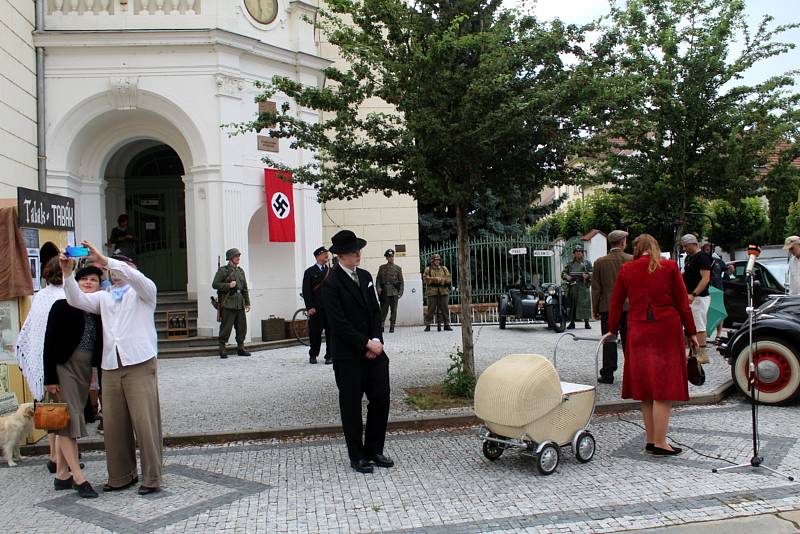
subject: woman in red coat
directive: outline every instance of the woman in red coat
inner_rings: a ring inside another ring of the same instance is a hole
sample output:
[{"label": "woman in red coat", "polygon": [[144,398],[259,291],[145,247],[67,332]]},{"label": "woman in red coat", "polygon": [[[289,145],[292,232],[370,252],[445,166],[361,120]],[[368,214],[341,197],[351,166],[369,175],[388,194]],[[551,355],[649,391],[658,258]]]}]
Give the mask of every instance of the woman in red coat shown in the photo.
[{"label": "woman in red coat", "polygon": [[627,331],[622,392],[622,397],[640,400],[646,429],[646,450],[657,455],[677,455],[682,449],[670,447],[666,439],[673,401],[689,400],[684,331],[690,338],[691,346],[697,347],[696,329],[688,301],[687,291],[676,262],[660,259],[660,247],[654,237],[644,233],[634,240],[634,260],[622,266],[615,284],[609,314],[609,334],[614,336],[618,333],[624,302],[628,299]]}]

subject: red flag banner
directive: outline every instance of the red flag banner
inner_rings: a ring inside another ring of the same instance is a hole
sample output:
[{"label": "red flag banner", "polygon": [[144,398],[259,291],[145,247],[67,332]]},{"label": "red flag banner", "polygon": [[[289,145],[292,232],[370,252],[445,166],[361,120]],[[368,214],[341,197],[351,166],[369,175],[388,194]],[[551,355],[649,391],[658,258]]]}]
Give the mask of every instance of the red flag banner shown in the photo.
[{"label": "red flag banner", "polygon": [[274,169],[265,169],[265,181],[266,201],[268,218],[269,242],[295,242],[295,235],[293,188],[291,178],[291,173]]}]

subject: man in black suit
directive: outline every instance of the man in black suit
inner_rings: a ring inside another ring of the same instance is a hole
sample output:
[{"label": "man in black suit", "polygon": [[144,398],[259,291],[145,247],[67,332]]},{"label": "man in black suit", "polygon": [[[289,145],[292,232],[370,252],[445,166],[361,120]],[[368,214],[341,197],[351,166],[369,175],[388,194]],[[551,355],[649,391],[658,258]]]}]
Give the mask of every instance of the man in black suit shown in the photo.
[{"label": "man in black suit", "polygon": [[[307,269],[304,274],[302,288],[302,294],[308,314],[308,327],[310,343],[309,358],[309,364],[316,364],[320,352],[322,332],[325,328],[326,320],[322,296],[322,284],[324,280],[330,273],[330,269],[327,264],[329,256],[328,250],[324,247],[320,247],[314,251],[316,263]],[[325,364],[331,364],[332,360],[326,344]]]},{"label": "man in black suit", "polygon": [[[389,361],[383,346],[379,306],[373,281],[369,272],[358,268],[366,241],[359,238],[350,230],[342,230],[333,236],[330,251],[338,256],[338,264],[323,283],[323,298],[328,323],[326,333],[328,352],[332,357],[339,398],[341,416],[351,467],[361,473],[371,473],[374,465],[391,468],[395,463],[383,453],[390,398],[389,373]],[[365,434],[362,441],[362,398],[365,393],[369,402]]]}]

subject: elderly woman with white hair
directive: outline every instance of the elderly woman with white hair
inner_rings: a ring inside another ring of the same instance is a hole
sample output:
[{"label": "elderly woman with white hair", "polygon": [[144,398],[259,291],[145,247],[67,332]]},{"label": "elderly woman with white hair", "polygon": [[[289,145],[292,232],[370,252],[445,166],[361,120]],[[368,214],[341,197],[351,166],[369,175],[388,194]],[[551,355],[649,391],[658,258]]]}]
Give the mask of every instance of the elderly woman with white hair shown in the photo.
[{"label": "elderly woman with white hair", "polygon": [[800,236],[793,235],[786,238],[783,249],[788,251],[789,255],[789,294],[794,295],[800,295]]}]

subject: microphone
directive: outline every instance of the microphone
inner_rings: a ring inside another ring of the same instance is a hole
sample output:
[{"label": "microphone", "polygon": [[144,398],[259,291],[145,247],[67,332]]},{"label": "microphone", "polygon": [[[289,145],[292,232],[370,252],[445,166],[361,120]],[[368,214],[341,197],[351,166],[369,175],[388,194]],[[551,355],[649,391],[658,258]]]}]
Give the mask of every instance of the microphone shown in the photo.
[{"label": "microphone", "polygon": [[760,255],[761,251],[758,245],[752,244],[748,245],[747,253],[749,257],[748,262],[746,268],[746,275],[751,276],[753,272],[756,257]]}]

